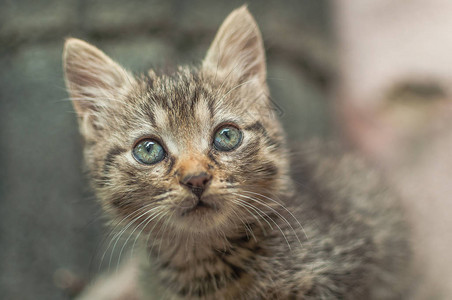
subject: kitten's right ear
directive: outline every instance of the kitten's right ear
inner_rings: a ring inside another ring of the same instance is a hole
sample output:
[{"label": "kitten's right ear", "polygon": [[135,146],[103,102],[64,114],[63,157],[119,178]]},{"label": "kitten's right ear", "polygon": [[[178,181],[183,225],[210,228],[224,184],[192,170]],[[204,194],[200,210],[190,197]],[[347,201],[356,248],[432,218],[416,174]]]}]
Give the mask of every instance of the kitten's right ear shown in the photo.
[{"label": "kitten's right ear", "polygon": [[[224,78],[236,76],[241,81],[249,80],[256,77],[261,84],[265,84],[266,78],[266,70],[265,53],[261,34],[255,21],[245,5],[230,13],[221,26],[216,35],[214,40],[211,45],[203,62],[203,69],[212,70],[216,74]],[[233,76],[228,76],[232,73]]]},{"label": "kitten's right ear", "polygon": [[125,70],[97,48],[81,40],[73,38],[70,38],[65,41],[63,56],[63,64],[65,76],[66,86],[73,102],[74,107],[79,117],[83,117],[97,111],[99,107],[105,106],[107,102],[111,102],[107,105],[113,105],[121,96],[125,96],[130,89],[135,79]]}]

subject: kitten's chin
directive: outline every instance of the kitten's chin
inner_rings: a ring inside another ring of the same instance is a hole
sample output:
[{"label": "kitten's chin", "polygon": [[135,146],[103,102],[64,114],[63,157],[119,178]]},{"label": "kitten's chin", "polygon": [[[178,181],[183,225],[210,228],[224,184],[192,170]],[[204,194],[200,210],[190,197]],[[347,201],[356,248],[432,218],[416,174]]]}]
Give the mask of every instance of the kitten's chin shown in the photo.
[{"label": "kitten's chin", "polygon": [[196,201],[191,205],[187,207],[181,208],[179,212],[175,216],[178,227],[185,231],[198,232],[196,233],[207,232],[212,230],[216,230],[218,226],[224,222],[224,215],[221,208],[213,199],[209,197],[210,198],[202,198]]}]

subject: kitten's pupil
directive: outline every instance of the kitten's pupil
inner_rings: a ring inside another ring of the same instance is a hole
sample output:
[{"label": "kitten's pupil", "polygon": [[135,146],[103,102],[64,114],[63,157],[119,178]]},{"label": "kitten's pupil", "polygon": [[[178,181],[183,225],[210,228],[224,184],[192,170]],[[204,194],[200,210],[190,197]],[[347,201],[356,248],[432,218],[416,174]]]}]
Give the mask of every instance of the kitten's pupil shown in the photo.
[{"label": "kitten's pupil", "polygon": [[156,143],[152,141],[146,141],[145,144],[145,148],[147,152],[148,152],[151,157],[155,159],[156,158],[160,155],[161,149],[160,147],[157,147]]},{"label": "kitten's pupil", "polygon": [[223,129],[221,133],[219,134],[225,135],[228,139],[229,140],[231,139],[229,129]]},{"label": "kitten's pupil", "polygon": [[146,141],[145,147],[148,153],[151,152],[151,151],[154,147],[154,143],[149,141],[147,143]]},{"label": "kitten's pupil", "polygon": [[214,146],[217,150],[224,151],[229,151],[233,150],[238,147],[242,139],[242,135],[241,131],[237,128],[233,126],[228,126],[220,129],[216,132],[214,142]]},{"label": "kitten's pupil", "polygon": [[148,138],[137,143],[133,150],[133,154],[136,159],[140,162],[146,164],[152,164],[160,162],[165,157],[165,152],[162,146],[157,142]]}]

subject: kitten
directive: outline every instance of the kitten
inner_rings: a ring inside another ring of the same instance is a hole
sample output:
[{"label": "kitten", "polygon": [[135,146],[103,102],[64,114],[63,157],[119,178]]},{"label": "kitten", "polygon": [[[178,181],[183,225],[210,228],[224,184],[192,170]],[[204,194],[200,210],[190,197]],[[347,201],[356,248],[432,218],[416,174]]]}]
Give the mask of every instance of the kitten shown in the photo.
[{"label": "kitten", "polygon": [[[396,199],[380,184],[380,178],[352,154],[344,154],[333,144],[313,143],[301,148],[291,162],[282,127],[272,112],[267,88],[265,56],[261,35],[253,18],[244,6],[230,13],[220,28],[200,68],[181,67],[172,75],[158,75],[153,71],[139,77],[133,76],[96,48],[80,40],[68,38],[64,51],[64,65],[67,87],[78,115],[80,129],[85,141],[84,153],[94,189],[113,226],[129,231],[132,240],[137,240],[144,253],[139,263],[141,275],[133,297],[142,299],[402,299],[410,252],[407,235]],[[101,299],[94,295],[85,299]],[[112,293],[107,299],[118,297]]]}]

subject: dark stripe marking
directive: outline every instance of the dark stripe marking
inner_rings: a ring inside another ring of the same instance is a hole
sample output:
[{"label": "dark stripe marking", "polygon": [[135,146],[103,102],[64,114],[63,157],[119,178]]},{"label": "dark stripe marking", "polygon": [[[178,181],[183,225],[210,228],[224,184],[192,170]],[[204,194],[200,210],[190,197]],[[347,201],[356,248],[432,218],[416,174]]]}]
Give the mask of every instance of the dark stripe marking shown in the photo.
[{"label": "dark stripe marking", "polygon": [[274,146],[277,148],[279,148],[281,146],[280,142],[275,140],[271,137],[270,136],[265,128],[262,124],[262,123],[258,121],[246,127],[245,128],[245,129],[250,131],[257,132],[261,133],[262,135],[266,140],[267,145],[270,146]]},{"label": "dark stripe marking", "polygon": [[169,165],[167,170],[165,174],[165,176],[168,176],[172,170],[174,166],[175,161],[174,157],[169,157]]},{"label": "dark stripe marking", "polygon": [[109,173],[109,169],[112,165],[116,157],[116,156],[120,155],[125,152],[127,150],[118,146],[114,146],[114,147],[110,149],[105,158],[104,163],[103,172],[104,174],[108,174]]},{"label": "dark stripe marking", "polygon": [[212,162],[218,166],[220,166],[220,165],[211,151],[210,153],[209,151],[208,156],[211,160]]}]

